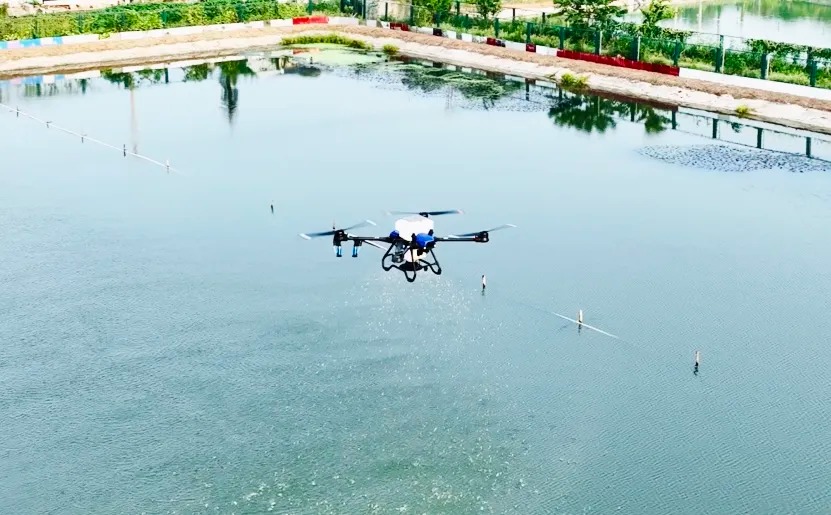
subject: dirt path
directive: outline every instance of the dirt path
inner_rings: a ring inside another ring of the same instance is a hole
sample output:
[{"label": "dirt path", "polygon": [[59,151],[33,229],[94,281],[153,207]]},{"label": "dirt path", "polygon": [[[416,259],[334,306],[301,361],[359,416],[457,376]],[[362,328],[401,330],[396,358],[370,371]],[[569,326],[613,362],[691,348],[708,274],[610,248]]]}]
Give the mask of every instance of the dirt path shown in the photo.
[{"label": "dirt path", "polygon": [[387,42],[398,46],[403,54],[537,79],[568,72],[589,75],[589,87],[593,90],[735,115],[735,108],[742,103],[753,109],[750,117],[831,134],[831,102],[774,92],[718,85],[713,83],[548,56],[421,34],[358,26],[296,26],[280,28],[250,29],[121,41],[102,40],[94,43],[19,49],[0,51],[0,78],[8,78],[15,75],[61,73],[109,67],[169,62],[181,60],[227,55],[277,46],[285,35],[306,32],[330,33],[335,32],[347,33],[372,43],[378,48]]}]

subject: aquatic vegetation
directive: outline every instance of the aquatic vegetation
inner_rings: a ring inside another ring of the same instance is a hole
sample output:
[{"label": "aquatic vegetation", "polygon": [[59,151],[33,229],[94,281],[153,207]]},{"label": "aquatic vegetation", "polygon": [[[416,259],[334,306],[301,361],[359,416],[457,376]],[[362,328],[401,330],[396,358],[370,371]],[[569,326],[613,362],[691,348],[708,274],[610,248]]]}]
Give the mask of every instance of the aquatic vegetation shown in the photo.
[{"label": "aquatic vegetation", "polygon": [[292,37],[284,37],[281,43],[285,46],[317,44],[328,44],[341,45],[356,49],[368,51],[373,49],[373,46],[363,41],[351,38],[334,33],[322,35],[304,35]]},{"label": "aquatic vegetation", "polygon": [[391,44],[385,44],[382,48],[383,53],[389,56],[393,56],[398,54],[400,49],[396,46]]},{"label": "aquatic vegetation", "polygon": [[749,148],[740,148],[724,145],[707,145],[676,146],[670,145],[650,146],[640,149],[638,153],[672,164],[707,170],[725,172],[741,172],[777,169],[800,173],[809,172],[831,172],[831,163],[801,155]]},{"label": "aquatic vegetation", "polygon": [[498,78],[461,72],[442,68],[428,68],[424,66],[407,64],[400,67],[403,74],[402,83],[410,89],[416,89],[426,92],[431,92],[447,88],[452,88],[462,94],[464,98],[480,100],[485,108],[492,107],[496,101],[518,90],[522,87],[521,83],[514,81],[499,80]]}]

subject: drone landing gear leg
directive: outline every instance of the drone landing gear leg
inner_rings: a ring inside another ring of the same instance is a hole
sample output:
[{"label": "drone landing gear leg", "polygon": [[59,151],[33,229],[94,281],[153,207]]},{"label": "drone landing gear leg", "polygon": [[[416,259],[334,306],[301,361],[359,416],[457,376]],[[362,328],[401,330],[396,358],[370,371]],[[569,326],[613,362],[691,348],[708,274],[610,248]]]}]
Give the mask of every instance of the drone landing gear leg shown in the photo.
[{"label": "drone landing gear leg", "polygon": [[427,264],[430,270],[436,275],[441,275],[442,271],[441,267],[437,259],[433,250],[430,250],[430,255],[433,261]]},{"label": "drone landing gear leg", "polygon": [[412,276],[409,275],[409,271],[405,268],[401,268],[404,273],[405,277],[408,282],[414,282],[416,278],[417,272],[420,266],[418,262],[415,257],[415,252],[411,247],[410,251],[412,270]]},{"label": "drone landing gear leg", "polygon": [[396,266],[392,264],[388,265],[386,263],[387,259],[392,259],[391,255],[392,251],[395,246],[393,242],[383,256],[381,262],[382,268],[386,273]]}]

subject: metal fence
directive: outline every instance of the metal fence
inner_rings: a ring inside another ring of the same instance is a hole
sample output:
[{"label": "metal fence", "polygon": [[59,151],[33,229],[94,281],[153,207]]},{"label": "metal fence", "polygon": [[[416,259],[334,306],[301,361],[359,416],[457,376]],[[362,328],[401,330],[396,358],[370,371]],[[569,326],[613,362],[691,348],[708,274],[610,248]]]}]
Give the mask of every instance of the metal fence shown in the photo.
[{"label": "metal fence", "polygon": [[614,30],[576,30],[563,24],[554,13],[529,9],[504,9],[495,16],[486,19],[478,13],[474,4],[454,3],[449,11],[437,13],[413,4],[390,1],[379,4],[376,16],[383,20],[406,23],[418,26],[433,26],[511,41],[529,43],[602,55],[619,56],[639,61],[677,66],[721,73],[827,88],[831,88],[831,49],[810,47],[745,39],[706,33],[678,32],[676,37],[644,37],[636,24],[622,24]]}]

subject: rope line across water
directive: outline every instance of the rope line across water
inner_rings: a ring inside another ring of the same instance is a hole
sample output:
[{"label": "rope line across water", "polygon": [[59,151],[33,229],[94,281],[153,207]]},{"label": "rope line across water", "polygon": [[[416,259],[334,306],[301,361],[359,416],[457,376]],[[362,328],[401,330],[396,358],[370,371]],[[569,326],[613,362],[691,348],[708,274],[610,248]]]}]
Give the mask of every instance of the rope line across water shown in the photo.
[{"label": "rope line across water", "polygon": [[125,156],[132,156],[145,161],[162,168],[169,172],[173,172],[181,175],[185,175],[179,170],[169,165],[169,161],[161,162],[150,157],[127,150],[126,145],[119,147],[89,136],[58,125],[50,121],[42,119],[11,106],[0,103],[0,108],[5,110],[18,116],[22,116],[43,124],[48,128],[56,129],[60,131],[80,138],[82,143],[88,141],[117,151],[121,153]]}]

